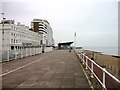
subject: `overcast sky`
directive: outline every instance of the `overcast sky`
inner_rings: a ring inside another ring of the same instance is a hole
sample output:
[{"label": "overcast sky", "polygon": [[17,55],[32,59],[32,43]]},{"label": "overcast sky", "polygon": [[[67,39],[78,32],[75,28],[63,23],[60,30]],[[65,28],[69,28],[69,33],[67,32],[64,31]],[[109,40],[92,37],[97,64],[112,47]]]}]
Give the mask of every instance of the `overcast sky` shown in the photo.
[{"label": "overcast sky", "polygon": [[55,41],[56,44],[60,42],[70,41],[74,41],[74,35],[75,31],[77,35],[76,38],[76,42],[77,46],[108,46],[106,47],[113,46],[117,46],[118,44],[118,1],[120,0],[32,0],[34,1],[30,0],[3,0],[2,3],[2,8],[1,12],[4,12],[7,19],[13,19],[17,22],[20,22],[26,25],[30,26],[31,21],[35,18],[45,19],[49,21],[54,33],[54,37]]}]

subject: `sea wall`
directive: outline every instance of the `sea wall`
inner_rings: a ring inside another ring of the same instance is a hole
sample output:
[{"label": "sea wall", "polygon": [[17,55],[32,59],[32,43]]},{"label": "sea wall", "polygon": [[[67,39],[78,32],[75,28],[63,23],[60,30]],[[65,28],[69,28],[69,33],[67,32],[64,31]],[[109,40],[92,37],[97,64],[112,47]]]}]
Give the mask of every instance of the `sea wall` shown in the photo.
[{"label": "sea wall", "polygon": [[120,78],[120,58],[110,55],[102,54],[99,52],[94,52],[91,50],[92,51],[88,50],[84,50],[83,52],[89,57],[92,58],[93,57],[96,59],[94,61],[101,66],[104,66],[106,69],[108,71],[113,75],[118,78]]}]

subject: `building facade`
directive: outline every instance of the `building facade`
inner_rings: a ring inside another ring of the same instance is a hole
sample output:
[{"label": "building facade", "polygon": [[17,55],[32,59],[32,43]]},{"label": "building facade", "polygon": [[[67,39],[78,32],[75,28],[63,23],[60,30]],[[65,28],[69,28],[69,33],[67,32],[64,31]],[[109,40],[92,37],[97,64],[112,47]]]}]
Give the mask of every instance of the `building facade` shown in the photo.
[{"label": "building facade", "polygon": [[49,22],[47,20],[37,19],[33,19],[33,21],[31,23],[31,27],[33,31],[40,33],[42,38],[41,39],[41,44],[44,44],[46,46],[54,46],[53,32]]},{"label": "building facade", "polygon": [[[9,49],[9,50],[20,49],[21,47],[30,46],[40,46],[41,35],[31,30],[29,30],[29,27],[19,23],[17,24],[15,24],[13,20],[5,20],[4,23],[4,40],[3,42],[1,37],[0,40],[0,42],[2,42],[0,46],[0,48],[5,48],[4,49],[4,50]],[[1,22],[0,27],[0,32],[2,35],[2,29],[3,27]],[[3,47],[2,46],[2,44],[4,44]],[[1,50],[3,49],[0,49]]]},{"label": "building facade", "polygon": [[[16,24],[15,21],[11,20],[3,20],[5,21],[1,21],[0,26],[0,63],[4,58],[5,60],[7,56],[8,58],[6,59],[10,60],[9,59],[14,57],[15,60],[17,56],[15,56],[17,52],[18,53],[19,53],[21,58],[25,56],[26,57],[30,55],[35,55],[43,51],[46,52],[51,51],[52,49],[52,47],[48,48],[45,46],[48,46],[48,42],[50,42],[48,38],[46,37],[51,37],[48,35],[51,35],[52,40],[53,38],[51,34],[47,34],[50,32],[47,32],[46,28],[47,28],[46,24],[45,24],[41,22],[41,26],[39,26],[39,29],[36,29],[38,25],[36,23],[34,24],[35,26],[30,29],[29,27],[19,23]],[[45,26],[42,26],[43,25]],[[40,31],[37,31],[38,30]]]}]

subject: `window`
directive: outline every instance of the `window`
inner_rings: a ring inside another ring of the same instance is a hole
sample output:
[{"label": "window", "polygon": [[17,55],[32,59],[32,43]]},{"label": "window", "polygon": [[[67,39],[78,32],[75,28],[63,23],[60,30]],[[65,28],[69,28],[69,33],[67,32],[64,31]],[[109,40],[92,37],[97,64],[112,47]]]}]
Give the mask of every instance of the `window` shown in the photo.
[{"label": "window", "polygon": [[13,36],[13,33],[10,34]]},{"label": "window", "polygon": [[11,43],[13,43],[13,39],[11,39]]},{"label": "window", "polygon": [[11,50],[14,50],[14,46],[11,46]]},{"label": "window", "polygon": [[40,44],[43,44],[43,41],[41,39]]},{"label": "window", "polygon": [[44,27],[39,27],[42,29],[44,29]]},{"label": "window", "polygon": [[15,40],[14,38],[14,42],[15,44]]},{"label": "window", "polygon": [[45,26],[42,24],[38,25],[41,26]]}]

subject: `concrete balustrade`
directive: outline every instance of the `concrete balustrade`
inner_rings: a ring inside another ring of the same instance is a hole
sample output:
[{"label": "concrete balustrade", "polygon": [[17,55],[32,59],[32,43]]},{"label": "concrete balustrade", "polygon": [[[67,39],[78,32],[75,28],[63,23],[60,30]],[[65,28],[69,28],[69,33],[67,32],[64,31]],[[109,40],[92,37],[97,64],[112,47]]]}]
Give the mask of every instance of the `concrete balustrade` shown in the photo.
[{"label": "concrete balustrade", "polygon": [[[5,53],[0,53],[0,58],[1,56],[0,61],[0,62],[4,62],[12,60],[15,60],[21,58],[25,58],[25,57],[37,55],[42,53],[42,47],[31,47],[27,48],[22,48],[18,50],[19,49],[11,50],[7,50],[3,52]],[[52,51],[52,47],[45,47],[45,52],[49,52]]]}]

